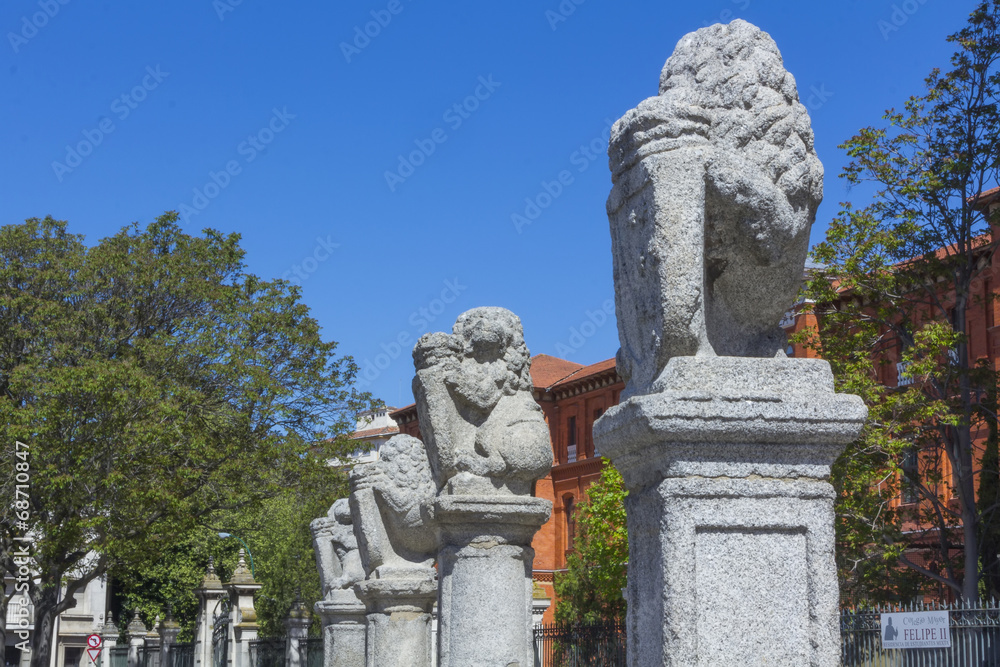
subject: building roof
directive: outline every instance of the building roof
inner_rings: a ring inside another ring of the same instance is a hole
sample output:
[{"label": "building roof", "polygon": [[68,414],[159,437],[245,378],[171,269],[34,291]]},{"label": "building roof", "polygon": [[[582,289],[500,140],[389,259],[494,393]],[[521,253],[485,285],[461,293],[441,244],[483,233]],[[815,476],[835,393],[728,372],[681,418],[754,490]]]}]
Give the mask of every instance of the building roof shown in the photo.
[{"label": "building roof", "polygon": [[534,387],[544,389],[552,386],[564,379],[584,368],[582,364],[542,354],[532,356],[530,371]]},{"label": "building roof", "polygon": [[546,388],[557,388],[589,378],[593,376],[616,370],[616,358],[612,358],[583,367]]},{"label": "building roof", "polygon": [[[586,366],[578,363],[542,354],[532,357],[531,373],[534,389],[544,391],[558,391],[566,389],[579,383],[584,383],[600,376],[616,376],[616,362],[614,358],[609,359]],[[400,418],[406,417],[407,422],[416,416],[416,407],[414,402],[390,413],[390,417],[398,422]]]},{"label": "building roof", "polygon": [[398,427],[394,426],[383,427],[356,431],[351,434],[348,438],[353,440],[358,439],[364,439],[381,436],[391,436],[399,433]]}]

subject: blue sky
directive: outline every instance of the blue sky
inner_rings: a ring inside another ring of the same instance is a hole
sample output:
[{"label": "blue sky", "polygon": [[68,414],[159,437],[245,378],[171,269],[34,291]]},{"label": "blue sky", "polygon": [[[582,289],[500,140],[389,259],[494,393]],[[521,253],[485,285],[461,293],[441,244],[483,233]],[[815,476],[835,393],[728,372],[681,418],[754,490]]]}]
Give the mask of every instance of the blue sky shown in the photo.
[{"label": "blue sky", "polygon": [[[52,214],[93,243],[134,221],[147,223],[166,210],[181,210],[189,233],[208,227],[241,233],[250,271],[261,276],[296,280],[325,333],[361,364],[365,387],[394,406],[412,402],[410,348],[421,332],[449,330],[459,312],[480,305],[503,305],[522,317],[529,349],[588,364],[612,357],[618,346],[614,319],[605,315],[613,295],[606,199],[610,186],[605,144],[607,124],[657,91],[659,71],[681,36],[705,25],[744,17],[774,37],[811,113],[820,158],[826,167],[826,196],[812,233],[815,242],[850,194],[837,176],[846,160],[837,145],[920,91],[931,67],[948,67],[947,35],[960,28],[976,3],[966,0],[844,0],[821,3],[763,0],[660,1],[552,0],[499,3],[433,3],[426,0],[343,0],[333,3],[262,0],[178,0],[168,3],[68,0],[6,0],[0,7],[0,143],[0,225]],[[527,213],[528,199],[541,204],[530,225],[515,225],[511,215]]]}]

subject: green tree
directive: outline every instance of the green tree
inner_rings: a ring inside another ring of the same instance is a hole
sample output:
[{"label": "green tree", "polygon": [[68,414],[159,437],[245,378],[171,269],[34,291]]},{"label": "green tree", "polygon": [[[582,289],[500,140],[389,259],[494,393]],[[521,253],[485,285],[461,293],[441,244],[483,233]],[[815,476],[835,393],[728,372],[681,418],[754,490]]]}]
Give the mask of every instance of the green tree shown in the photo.
[{"label": "green tree", "polygon": [[[251,550],[256,580],[263,585],[255,601],[261,637],[285,636],[285,619],[298,596],[309,610],[322,596],[309,525],[315,517],[324,516],[333,500],[348,495],[347,475],[337,467],[311,468],[311,476],[255,507],[239,511],[220,511],[205,519],[183,539],[177,539],[162,552],[156,563],[116,571],[114,588],[118,594],[119,624],[123,630],[131,618],[130,610],[137,609],[147,625],[169,608],[181,626],[180,641],[192,641],[198,606],[196,591],[204,576],[208,559],[213,557],[216,571],[225,583],[235,568],[242,543],[235,539],[219,539],[219,532],[231,533],[242,539]],[[319,618],[314,616],[311,633],[318,636],[320,632]]]},{"label": "green tree", "polygon": [[627,494],[621,475],[606,459],[599,480],[587,488],[587,499],[580,504],[575,520],[578,528],[573,551],[567,558],[567,571],[558,575],[555,582],[557,601],[555,618],[558,623],[624,622],[626,604],[621,592],[627,580],[628,542],[624,501]]},{"label": "green tree", "polygon": [[[0,451],[4,452],[4,491],[14,498],[15,463],[27,464],[28,500],[3,509],[0,560],[9,573],[18,571],[14,537],[31,535],[26,563],[35,576],[25,584],[34,608],[32,667],[48,666],[52,625],[56,615],[74,605],[73,594],[103,573],[149,566],[181,536],[188,536],[207,518],[221,511],[252,510],[351,448],[341,436],[352,430],[354,414],[371,405],[370,397],[351,388],[358,369],[350,358],[335,356],[336,343],[324,341],[297,289],[282,281],[266,281],[246,272],[238,237],[206,229],[201,237],[185,234],[176,224],[176,213],[168,213],[143,229],[133,225],[89,248],[61,222],[48,218],[0,228]],[[22,461],[15,442],[27,444]]]},{"label": "green tree", "polygon": [[[885,113],[886,126],[864,128],[843,145],[851,159],[842,176],[852,185],[869,184],[876,190],[872,202],[860,209],[846,203],[813,256],[827,267],[817,273],[807,289],[820,321],[819,348],[834,367],[840,389],[861,394],[871,409],[871,423],[838,464],[841,566],[852,571],[860,593],[879,594],[878,576],[899,563],[968,600],[977,597],[982,575],[996,582],[997,554],[983,552],[996,538],[984,539],[983,529],[995,525],[995,505],[977,507],[976,478],[996,479],[995,455],[990,469],[978,470],[976,437],[996,422],[995,406],[985,399],[996,392],[996,372],[969,357],[969,314],[990,299],[984,285],[992,270],[997,240],[979,195],[997,183],[1000,136],[998,58],[1000,54],[999,1],[981,1],[963,29],[948,38],[956,47],[948,72],[933,70],[926,80],[926,92]],[[895,368],[884,369],[887,357],[899,357],[905,389],[887,389],[878,383],[878,373],[894,378]],[[919,500],[914,509],[891,511],[887,500],[902,491]],[[929,529],[904,533],[900,528],[905,520],[916,520]],[[944,459],[955,473],[950,480],[940,478]],[[913,548],[922,551],[928,563],[913,557]]]}]

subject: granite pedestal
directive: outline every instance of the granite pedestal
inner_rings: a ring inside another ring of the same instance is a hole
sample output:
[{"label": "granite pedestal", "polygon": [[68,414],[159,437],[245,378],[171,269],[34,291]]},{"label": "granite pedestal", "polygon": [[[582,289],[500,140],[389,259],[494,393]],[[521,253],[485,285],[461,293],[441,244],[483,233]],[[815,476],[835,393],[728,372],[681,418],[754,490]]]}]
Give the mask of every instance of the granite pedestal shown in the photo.
[{"label": "granite pedestal", "polygon": [[352,590],[332,590],[327,594],[327,598],[316,603],[314,609],[321,616],[324,642],[324,667],[366,667],[366,606]]},{"label": "granite pedestal", "polygon": [[620,469],[629,492],[626,502],[630,548],[628,588],[628,651],[630,667],[719,667],[748,665],[834,667],[840,664],[837,583],[834,556],[834,490],[827,481],[833,461],[862,428],[867,411],[859,397],[834,393],[832,372],[825,360],[705,357],[673,357],[648,394],[635,396],[612,408],[594,426],[595,445]]},{"label": "granite pedestal", "polygon": [[370,579],[354,586],[358,596],[367,604],[367,667],[431,667],[433,647],[431,631],[432,610],[437,597],[437,582],[432,568],[425,577],[404,579]]},{"label": "granite pedestal", "polygon": [[441,548],[438,556],[439,596],[439,667],[528,667],[534,663],[532,625],[532,567],[534,552],[530,545],[533,536],[551,514],[551,503],[547,500],[525,496],[440,496],[425,507],[438,531]]}]

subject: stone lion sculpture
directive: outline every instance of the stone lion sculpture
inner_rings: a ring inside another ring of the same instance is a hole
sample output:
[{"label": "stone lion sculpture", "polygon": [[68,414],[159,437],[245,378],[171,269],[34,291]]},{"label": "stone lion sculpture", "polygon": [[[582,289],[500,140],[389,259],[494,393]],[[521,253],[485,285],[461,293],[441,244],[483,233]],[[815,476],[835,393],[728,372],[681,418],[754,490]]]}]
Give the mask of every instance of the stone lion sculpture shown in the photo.
[{"label": "stone lion sculpture", "polygon": [[313,520],[310,525],[313,538],[314,549],[324,597],[328,597],[331,591],[352,588],[355,583],[364,580],[365,574],[359,553],[358,542],[354,533],[351,514],[347,497],[335,501],[329,510],[327,516]]},{"label": "stone lion sculpture", "polygon": [[355,466],[350,473],[351,496],[350,501],[363,563],[370,578],[386,578],[407,576],[417,573],[426,574],[433,563],[437,548],[434,532],[425,525],[420,506],[423,501],[433,498],[436,490],[423,442],[411,436],[402,434],[394,436],[382,446],[379,461]]},{"label": "stone lion sculpture", "polygon": [[451,334],[434,333],[421,336],[413,352],[416,371],[413,387],[421,428],[439,493],[469,495],[498,494],[530,495],[534,482],[548,473],[553,461],[547,426],[541,410],[533,398],[529,355],[519,318],[508,310],[496,306],[471,309],[459,316]]},{"label": "stone lion sculpture", "polygon": [[679,355],[782,356],[786,338],[777,323],[793,302],[801,282],[810,228],[822,196],[823,169],[816,155],[808,112],[799,101],[794,77],[785,70],[777,47],[769,35],[741,19],[701,29],[682,38],[661,72],[659,95],[643,101],[614,124],[609,149],[613,186],[607,205],[612,236],[619,336],[618,371],[628,383],[623,397],[659,391],[656,380],[670,358]]}]

